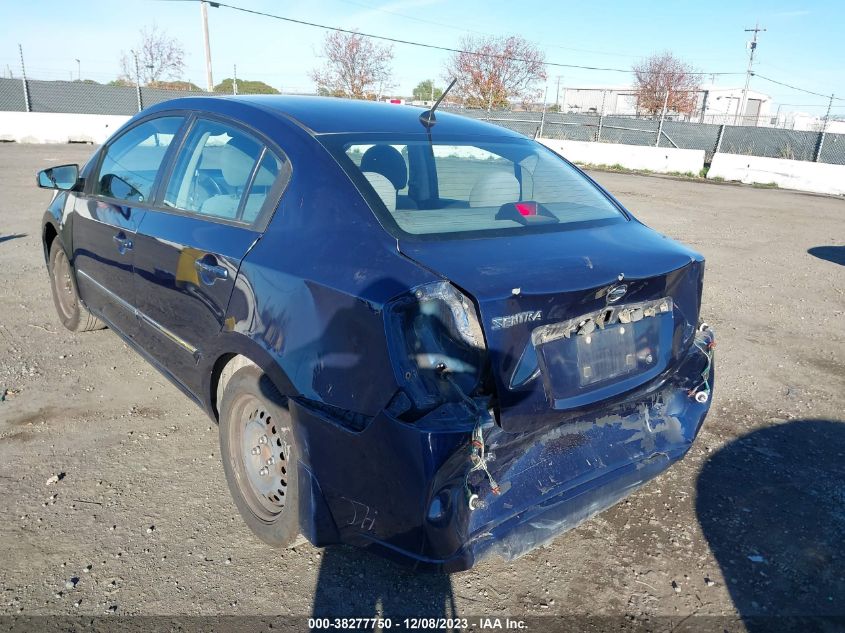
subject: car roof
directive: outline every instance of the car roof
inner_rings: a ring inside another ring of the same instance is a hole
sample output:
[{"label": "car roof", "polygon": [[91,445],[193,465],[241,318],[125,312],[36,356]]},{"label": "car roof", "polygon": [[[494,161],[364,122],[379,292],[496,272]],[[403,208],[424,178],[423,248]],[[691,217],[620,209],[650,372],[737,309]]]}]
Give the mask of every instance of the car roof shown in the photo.
[{"label": "car roof", "polygon": [[[225,96],[182,98],[158,104],[149,110],[169,109],[181,107],[193,110],[213,109],[239,117],[246,113],[242,110],[244,106],[256,108],[291,119],[314,134],[357,133],[382,133],[419,134],[427,131],[418,118],[427,109],[419,107],[379,102],[328,97],[273,95],[246,95],[242,96]],[[447,113],[439,110],[435,113],[437,122],[432,129],[433,133],[476,136],[525,138],[519,134],[508,129],[466,116]]]}]

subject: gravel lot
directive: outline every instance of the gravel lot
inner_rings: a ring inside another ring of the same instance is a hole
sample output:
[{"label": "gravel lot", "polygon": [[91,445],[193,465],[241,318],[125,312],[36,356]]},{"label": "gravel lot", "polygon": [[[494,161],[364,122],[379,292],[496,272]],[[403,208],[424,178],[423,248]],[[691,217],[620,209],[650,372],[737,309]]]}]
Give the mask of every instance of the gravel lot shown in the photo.
[{"label": "gravel lot", "polygon": [[0,614],[290,614],[373,615],[377,604],[385,615],[487,614],[520,616],[555,614],[631,615],[637,618],[715,614],[737,619],[731,630],[742,630],[754,614],[845,614],[845,259],[845,200],[774,190],[608,173],[593,175],[649,225],[700,250],[708,260],[703,315],[718,333],[716,395],[705,429],[686,460],[618,506],[512,564],[492,559],[451,577],[414,574],[350,548],[271,550],[249,534],[230,500],[218,454],[217,428],[190,402],[109,331],[72,335],[55,318],[41,249],[39,221],[50,196],[34,187],[34,171],[49,165],[85,161],[91,147],[0,145],[0,170],[6,192],[0,205],[0,393],[7,394],[0,404]]}]

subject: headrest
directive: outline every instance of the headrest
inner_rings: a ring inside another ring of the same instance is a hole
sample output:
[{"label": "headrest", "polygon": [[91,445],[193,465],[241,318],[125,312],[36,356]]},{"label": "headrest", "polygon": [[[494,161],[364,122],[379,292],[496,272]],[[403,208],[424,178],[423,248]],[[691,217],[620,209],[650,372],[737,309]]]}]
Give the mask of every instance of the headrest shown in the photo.
[{"label": "headrest", "polygon": [[392,183],[387,177],[379,173],[367,171],[363,173],[371,185],[384,203],[387,208],[391,213],[396,210],[397,192]]},{"label": "headrest", "polygon": [[478,179],[471,191],[469,199],[469,207],[499,207],[504,204],[518,201],[520,197],[520,187],[519,182],[513,174],[506,171],[498,170],[487,174]]},{"label": "headrest", "polygon": [[407,164],[399,151],[390,145],[375,145],[366,151],[362,157],[360,165],[361,171],[375,172],[384,175],[393,185],[395,190],[403,189],[407,185],[408,175]]},{"label": "headrest", "polygon": [[228,144],[221,147],[220,152],[220,166],[223,177],[227,184],[232,187],[244,187],[246,184],[255,163],[255,159],[234,146]]}]

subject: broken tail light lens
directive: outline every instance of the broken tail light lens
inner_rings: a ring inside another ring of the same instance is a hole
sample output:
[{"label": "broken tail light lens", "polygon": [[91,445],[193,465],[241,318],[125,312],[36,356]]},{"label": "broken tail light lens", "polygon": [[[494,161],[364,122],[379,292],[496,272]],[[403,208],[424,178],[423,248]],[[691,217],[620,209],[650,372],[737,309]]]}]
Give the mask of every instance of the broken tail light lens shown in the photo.
[{"label": "broken tail light lens", "polygon": [[475,306],[469,298],[448,282],[443,281],[420,286],[388,304],[386,311],[388,342],[397,380],[417,410],[429,410],[444,402],[461,399],[454,391],[458,389],[466,396],[472,396],[478,389],[487,357],[485,341]]}]

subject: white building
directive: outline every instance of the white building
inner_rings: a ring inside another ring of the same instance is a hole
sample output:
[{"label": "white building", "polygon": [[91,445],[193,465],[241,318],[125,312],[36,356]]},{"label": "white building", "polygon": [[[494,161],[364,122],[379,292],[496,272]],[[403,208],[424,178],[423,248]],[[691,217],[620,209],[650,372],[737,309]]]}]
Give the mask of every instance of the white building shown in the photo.
[{"label": "white building", "polygon": [[[772,126],[785,129],[818,132],[822,131],[825,127],[824,117],[803,112],[783,111],[779,107],[776,113],[772,118]],[[845,121],[832,119],[827,122],[826,132],[831,133],[841,134],[845,133]]]},{"label": "white building", "polygon": [[[698,95],[696,110],[691,114],[669,113],[670,118],[720,124],[771,125],[771,96],[749,89],[742,117],[738,115],[743,94],[742,88],[728,88],[710,85],[704,85]],[[595,87],[561,87],[557,102],[561,112],[572,113],[603,113],[611,115],[633,116],[639,114],[636,90],[630,86],[597,86]]]},{"label": "white building", "polygon": [[717,86],[709,85],[702,87],[703,96],[699,99],[699,108],[704,105],[704,122],[722,124],[736,124],[760,126],[771,126],[771,96],[754,90],[748,90],[745,105],[742,112],[738,115],[743,96],[743,88],[725,88]]}]

